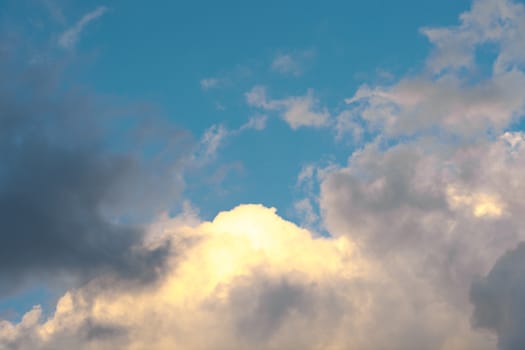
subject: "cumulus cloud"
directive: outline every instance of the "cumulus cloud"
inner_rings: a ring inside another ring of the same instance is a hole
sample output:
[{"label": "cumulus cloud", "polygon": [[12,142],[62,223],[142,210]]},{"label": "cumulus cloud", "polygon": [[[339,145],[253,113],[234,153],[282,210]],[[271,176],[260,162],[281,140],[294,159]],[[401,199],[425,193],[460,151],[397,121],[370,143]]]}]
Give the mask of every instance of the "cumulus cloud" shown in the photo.
[{"label": "cumulus cloud", "polygon": [[305,96],[295,96],[282,99],[268,99],[265,86],[255,86],[248,92],[244,94],[248,105],[270,111],[278,111],[281,115],[282,119],[287,122],[292,129],[297,129],[300,127],[315,127],[317,128],[327,126],[329,122],[330,115],[326,108],[318,108],[319,101],[314,97],[313,90],[310,88]]},{"label": "cumulus cloud", "polygon": [[[525,222],[521,214],[525,209],[525,187],[522,180],[525,176],[525,149],[521,146],[525,140],[522,132],[508,132],[496,139],[465,145],[442,145],[438,139],[420,139],[385,148],[379,143],[369,144],[353,154],[345,166],[321,169],[317,176],[320,183],[319,203],[324,226],[331,235],[337,237],[348,237],[356,243],[362,254],[374,261],[379,261],[388,274],[410,290],[407,294],[426,305],[434,298],[456,308],[455,321],[468,325],[471,318],[471,299],[476,308],[474,325],[494,330],[499,337],[500,349],[517,349],[523,347],[517,309],[512,322],[505,319],[484,319],[490,307],[495,316],[509,308],[513,301],[503,304],[504,299],[519,295],[518,288],[507,295],[504,289],[492,299],[492,293],[505,283],[502,278],[514,278],[499,272],[501,279],[489,276],[483,284],[475,284],[471,292],[471,284],[488,271],[503,253],[525,239]],[[472,344],[464,343],[451,348],[463,349],[478,348]],[[505,264],[515,263],[516,275],[520,270],[517,259],[509,259]],[[484,340],[487,349],[495,349],[489,337]],[[386,292],[377,299],[391,297]],[[517,346],[502,345],[511,342]],[[500,331],[505,323],[508,327]],[[427,322],[423,317],[419,322]]]},{"label": "cumulus cloud", "polygon": [[81,33],[87,25],[103,15],[108,11],[108,8],[104,6],[99,6],[94,10],[90,12],[85,14],[75,25],[69,28],[61,34],[58,40],[58,44],[63,48],[68,49],[72,49],[76,44],[78,40]]},{"label": "cumulus cloud", "polygon": [[434,283],[446,293],[456,292],[464,299],[471,280],[475,275],[484,273],[499,256],[524,236],[522,219],[519,214],[525,204],[521,197],[525,190],[518,179],[525,177],[524,149],[516,150],[507,142],[508,138],[523,137],[522,133],[504,134],[496,141],[435,151],[435,141],[424,140],[398,145],[383,151],[376,143],[369,145],[352,155],[347,166],[328,170],[321,179],[320,205],[327,228],[334,235],[348,235],[359,241],[364,249],[387,260],[391,258],[416,274],[425,273],[429,283]]},{"label": "cumulus cloud", "polygon": [[[521,87],[524,79],[522,45],[517,44],[525,18],[524,5],[508,1],[479,0],[473,2],[472,8],[460,16],[460,25],[443,28],[428,28],[422,29],[435,47],[428,59],[426,70],[383,86],[362,85],[346,102],[350,106],[337,117],[336,132],[340,135],[363,127],[373,138],[350,155],[347,164],[318,170],[320,215],[328,231],[336,237],[349,236],[362,249],[362,253],[381,260],[385,269],[405,285],[418,286],[411,295],[418,299],[419,291],[431,288],[424,295],[437,297],[458,309],[457,322],[468,323],[474,306],[473,327],[489,328],[498,338],[498,342],[485,339],[486,348],[515,349],[524,347],[519,312],[519,287],[498,287],[504,285],[520,285],[519,259],[521,247],[503,255],[525,239],[525,223],[521,214],[525,208],[523,179],[525,175],[524,133],[510,130],[524,116],[525,96]],[[496,55],[488,75],[476,69],[486,58],[480,56],[480,48],[487,43],[496,47]],[[450,346],[461,349],[478,347],[466,344]],[[489,271],[485,279],[475,282]]]},{"label": "cumulus cloud", "polygon": [[[295,205],[307,226],[320,222],[330,237],[321,237],[278,216],[275,209],[246,204],[220,213],[211,221],[202,221],[190,210],[173,218],[161,217],[126,247],[125,257],[156,252],[147,262],[160,255],[163,264],[152,283],[131,289],[115,263],[103,262],[105,267],[88,283],[65,293],[48,316],[37,305],[18,322],[0,321],[0,348],[31,349],[67,348],[94,349],[342,349],[495,350],[523,349],[523,268],[525,229],[525,133],[508,129],[524,115],[522,47],[518,43],[525,16],[523,5],[504,0],[476,0],[455,27],[423,29],[434,46],[424,71],[383,86],[362,86],[347,100],[348,108],[339,113],[334,124],[309,89],[306,95],[279,99],[268,98],[265,87],[256,86],[244,95],[249,106],[279,114],[293,128],[334,126],[344,133],[367,134],[345,164],[307,165],[298,176],[298,186],[308,195]],[[77,212],[94,212],[106,197],[98,192],[84,201],[85,193],[69,190],[89,182],[70,169],[68,161],[55,162],[43,151],[54,150],[56,134],[43,126],[38,134],[27,124],[13,118],[4,120],[2,154],[8,167],[0,167],[3,194],[20,193],[20,204],[37,202],[34,218],[46,217],[50,194],[38,187],[50,174],[61,179],[53,192],[61,194],[50,202],[73,220],[54,219],[59,229],[86,218]],[[84,166],[79,173],[101,178],[102,188],[112,188],[112,175],[120,179],[121,172],[98,163],[120,164],[111,154],[95,146],[86,148],[59,142],[61,152],[96,150],[94,159],[74,153]],[[220,125],[208,129],[200,143],[204,158],[213,156],[227,137],[251,129],[264,129],[265,116],[232,130]],[[475,67],[479,60],[477,49],[487,43],[497,45],[498,52],[489,75],[477,76]],[[31,146],[39,140],[37,156],[46,160],[46,167],[23,155],[34,152]],[[15,222],[22,233],[28,222],[9,214],[1,223]],[[29,183],[28,174],[40,173],[44,180]],[[103,234],[108,221],[94,222]],[[122,173],[129,174],[125,154]],[[17,101],[6,96],[5,107]],[[64,169],[76,176],[59,176]],[[34,247],[26,248],[37,257]]]},{"label": "cumulus cloud", "polygon": [[451,27],[423,28],[422,31],[435,47],[427,63],[432,72],[440,72],[448,69],[455,70],[463,68],[472,69],[476,63],[476,48],[486,44],[492,44],[497,46],[498,54],[494,64],[494,69],[496,73],[507,71],[517,65],[523,67],[525,56],[525,46],[520,39],[525,33],[525,25],[523,21],[525,10],[523,4],[509,0],[475,0],[470,11],[463,13],[460,17],[460,25]]},{"label": "cumulus cloud", "polygon": [[[371,129],[390,137],[438,131],[462,137],[484,135],[487,131],[501,133],[507,126],[523,116],[525,105],[525,92],[520,88],[525,82],[523,67],[525,52],[525,47],[520,39],[525,33],[525,8],[523,4],[505,0],[476,0],[469,11],[460,16],[461,23],[457,26],[421,29],[435,47],[427,60],[428,71],[419,75],[407,77],[387,86],[361,86],[354,95],[346,100],[351,112],[342,121],[355,121],[356,115]],[[483,48],[488,45],[494,48],[495,59],[491,63],[487,76],[479,74],[479,66],[488,60],[482,56]]]},{"label": "cumulus cloud", "polygon": [[347,237],[333,238],[317,237],[278,216],[274,209],[256,205],[241,205],[229,211],[219,213],[212,222],[197,222],[191,215],[158,221],[151,229],[161,231],[156,237],[167,237],[176,242],[192,242],[171,256],[166,272],[154,287],[137,290],[117,290],[110,281],[99,278],[83,288],[69,291],[59,300],[55,312],[48,317],[43,316],[38,306],[28,312],[19,324],[0,322],[0,345],[23,349],[63,348],[73,344],[79,349],[98,348],[127,349],[170,349],[177,347],[188,349],[233,349],[237,348],[264,349],[375,349],[387,347],[391,349],[484,349],[482,336],[472,333],[466,324],[457,320],[457,310],[436,298],[420,299],[407,291],[415,286],[404,286],[377,264],[362,257],[353,241]]}]

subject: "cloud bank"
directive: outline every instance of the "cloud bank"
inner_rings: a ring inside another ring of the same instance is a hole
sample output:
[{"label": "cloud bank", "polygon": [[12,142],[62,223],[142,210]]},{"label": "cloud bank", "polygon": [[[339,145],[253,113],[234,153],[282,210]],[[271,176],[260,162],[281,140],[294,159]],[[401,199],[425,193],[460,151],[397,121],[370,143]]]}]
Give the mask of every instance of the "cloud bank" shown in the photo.
[{"label": "cloud bank", "polygon": [[[34,260],[19,261],[5,249],[9,271],[31,271],[39,262],[38,257],[56,254],[57,266],[68,265],[72,249],[87,249],[86,255],[97,259],[85,266],[103,266],[93,279],[66,292],[48,316],[37,305],[18,322],[0,321],[0,349],[47,349],[62,348],[99,349],[319,349],[517,350],[525,348],[523,333],[525,206],[525,134],[514,127],[523,116],[525,99],[523,61],[525,50],[519,38],[525,37],[525,6],[507,0],[475,0],[456,26],[421,29],[433,46],[423,71],[399,79],[388,85],[362,86],[346,100],[346,108],[333,119],[309,90],[306,95],[270,100],[264,87],[258,85],[244,95],[249,106],[279,114],[292,127],[331,127],[339,138],[359,127],[367,136],[344,164],[305,167],[298,180],[307,187],[306,199],[297,203],[308,224],[319,223],[328,234],[322,237],[278,216],[275,209],[248,203],[220,213],[211,221],[202,220],[189,209],[175,217],[159,217],[145,230],[116,240],[125,250],[113,249],[113,238],[135,228],[109,221],[97,211],[115,180],[128,176],[134,158],[101,151],[93,141],[55,144],[56,132],[24,121],[39,113],[21,113],[16,104],[3,114],[5,160],[0,172],[5,217],[1,222],[28,239],[13,238],[8,249],[23,251],[17,244],[40,239],[19,213],[29,213],[45,229],[49,219],[51,229],[42,231],[47,240],[59,242],[43,252],[26,246]],[[248,129],[263,129],[265,118],[250,121],[233,132],[218,125],[207,130],[201,142],[204,155],[213,156],[226,136]],[[149,271],[160,255],[162,263],[151,282],[130,288],[126,271]],[[479,49],[488,44],[498,49],[487,73],[480,74],[479,66],[487,63]],[[67,245],[70,231],[79,232],[81,242],[102,244]],[[114,261],[101,260],[97,254],[107,246]],[[12,202],[28,206],[8,215]],[[49,184],[55,197],[50,201],[42,183]],[[25,180],[35,172],[41,176],[40,182]],[[6,94],[4,106],[11,106],[15,100]],[[136,261],[149,263],[144,270],[133,265]],[[43,167],[35,159],[46,159]]]},{"label": "cloud bank", "polygon": [[460,349],[453,344],[475,344],[476,337],[465,323],[457,320],[458,310],[437,299],[416,299],[380,265],[363,258],[353,242],[345,237],[334,239],[317,237],[278,216],[274,209],[256,205],[242,205],[229,211],[220,213],[212,222],[196,222],[193,216],[186,214],[173,219],[161,220],[152,228],[160,239],[168,237],[177,242],[190,242],[181,253],[172,254],[167,271],[155,285],[139,290],[121,290],[104,286],[117,284],[99,278],[86,286],[66,293],[58,303],[55,313],[47,319],[43,318],[39,307],[33,308],[18,325],[5,322],[0,325],[0,338],[8,348],[13,344],[22,349],[66,348],[74,343],[76,348],[153,349],[245,349],[377,349],[389,344],[391,349]]}]

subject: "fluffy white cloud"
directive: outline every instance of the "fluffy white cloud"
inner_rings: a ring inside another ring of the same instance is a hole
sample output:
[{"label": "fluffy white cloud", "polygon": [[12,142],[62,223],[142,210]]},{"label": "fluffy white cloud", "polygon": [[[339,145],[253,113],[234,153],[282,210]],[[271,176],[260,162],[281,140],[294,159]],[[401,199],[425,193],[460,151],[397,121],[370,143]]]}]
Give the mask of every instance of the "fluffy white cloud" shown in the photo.
[{"label": "fluffy white cloud", "polygon": [[[168,262],[153,285],[137,286],[106,274],[84,286],[66,293],[48,318],[37,305],[18,323],[0,321],[0,349],[42,349],[57,348],[104,349],[343,349],[369,350],[386,349],[451,350],[515,350],[525,348],[523,336],[523,242],[525,235],[525,133],[504,131],[523,114],[525,104],[522,37],[525,15],[522,5],[503,0],[477,0],[456,27],[423,29],[435,48],[427,62],[428,71],[400,80],[388,86],[362,86],[347,102],[350,108],[340,113],[331,125],[329,112],[319,107],[311,89],[306,95],[270,100],[264,87],[257,86],[245,94],[248,105],[277,113],[293,128],[334,126],[339,136],[351,131],[356,137],[369,130],[379,135],[350,155],[347,164],[324,167],[306,166],[298,177],[298,185],[308,196],[295,204],[306,225],[317,224],[316,206],[329,237],[321,237],[278,216],[275,210],[258,205],[243,205],[221,213],[212,221],[203,222],[190,212],[172,219],[164,218],[153,224],[142,248],[154,249],[168,240],[172,242]],[[213,156],[225,137],[249,129],[264,129],[266,117],[259,117],[232,131],[218,125],[208,130],[202,140],[203,154]],[[486,43],[497,45],[498,53],[489,76],[475,76],[476,50]]]},{"label": "fluffy white cloud", "polygon": [[230,211],[220,213],[212,222],[200,222],[191,214],[173,219],[160,220],[151,230],[150,246],[168,237],[175,241],[165,275],[153,286],[134,288],[108,277],[96,279],[84,287],[67,292],[58,302],[55,312],[48,318],[43,318],[39,306],[28,312],[19,324],[0,322],[0,348],[39,349],[74,347],[80,349],[240,349],[380,349],[483,349],[484,335],[472,333],[467,322],[457,316],[458,310],[438,297],[423,283],[412,280],[409,286],[403,276],[393,275],[380,264],[363,256],[348,237],[333,238],[313,237],[311,233],[279,217],[273,209],[257,205],[242,205]]},{"label": "fluffy white cloud", "polygon": [[261,86],[255,86],[249,92],[245,93],[246,100],[249,105],[255,107],[270,111],[274,110],[280,112],[282,119],[285,120],[292,129],[296,129],[300,127],[319,127],[328,126],[330,115],[326,109],[318,107],[319,101],[314,97],[312,88],[308,90],[306,96],[294,96],[282,99],[268,99],[266,89]]},{"label": "fluffy white cloud", "polygon": [[522,180],[525,176],[525,135],[518,133],[504,133],[497,140],[459,146],[445,146],[433,140],[423,139],[395,146],[384,150],[377,144],[370,144],[352,155],[347,166],[325,171],[321,178],[320,208],[328,232],[337,237],[350,237],[368,254],[380,260],[388,271],[406,285],[414,286],[412,294],[415,298],[422,291],[427,298],[431,295],[457,307],[459,320],[468,323],[471,317],[471,308],[468,297],[471,284],[478,276],[486,274],[501,255],[525,238],[525,221],[522,214],[525,210],[525,185]]},{"label": "fluffy white cloud", "polygon": [[[339,136],[364,126],[377,138],[361,147],[350,156],[346,165],[317,170],[320,186],[319,203],[323,222],[328,231],[336,237],[350,237],[368,255],[380,260],[387,271],[412,289],[414,298],[418,298],[420,291],[427,297],[434,296],[457,308],[456,321],[469,324],[475,306],[473,327],[490,329],[498,338],[498,342],[486,340],[485,347],[511,350],[524,348],[521,312],[522,275],[519,266],[522,255],[522,246],[512,251],[517,244],[525,239],[525,221],[522,214],[525,210],[525,134],[506,131],[525,114],[525,102],[523,61],[525,49],[520,40],[524,32],[525,14],[524,5],[503,0],[476,0],[469,12],[462,14],[459,27],[423,29],[435,47],[427,62],[428,70],[418,75],[412,75],[386,86],[361,86],[354,95],[346,100],[350,108],[339,115],[335,127]],[[490,72],[487,76],[478,74],[477,67],[484,58],[479,57],[480,47],[486,44],[495,45],[497,53]],[[463,343],[459,348],[468,349],[478,347]],[[475,282],[490,271],[489,275],[480,282]],[[501,283],[510,286],[499,290]]]},{"label": "fluffy white cloud", "polygon": [[[462,246],[473,251],[474,257],[479,273],[487,271],[498,256],[511,247],[525,234],[520,228],[523,223],[519,213],[525,209],[525,187],[520,180],[525,176],[525,147],[512,145],[522,144],[524,135],[520,133],[507,133],[494,141],[436,150],[434,142],[426,139],[398,145],[383,151],[377,144],[371,144],[352,155],[346,167],[328,170],[321,180],[321,194],[320,201],[326,223],[330,232],[336,235],[349,235],[374,251],[397,254],[410,254],[425,258],[444,244],[443,249],[457,249]],[[442,261],[447,264],[453,261]]]},{"label": "fluffy white cloud", "polygon": [[457,26],[446,28],[425,28],[421,31],[427,36],[435,48],[428,61],[428,65],[433,72],[440,72],[447,69],[456,70],[462,68],[473,69],[476,62],[476,48],[485,44],[497,45],[498,55],[494,63],[494,71],[497,73],[506,71],[517,65],[523,66],[525,58],[525,45],[521,39],[525,34],[525,23],[523,19],[525,15],[525,9],[523,4],[508,0],[475,0],[470,10],[460,16],[461,24]]}]

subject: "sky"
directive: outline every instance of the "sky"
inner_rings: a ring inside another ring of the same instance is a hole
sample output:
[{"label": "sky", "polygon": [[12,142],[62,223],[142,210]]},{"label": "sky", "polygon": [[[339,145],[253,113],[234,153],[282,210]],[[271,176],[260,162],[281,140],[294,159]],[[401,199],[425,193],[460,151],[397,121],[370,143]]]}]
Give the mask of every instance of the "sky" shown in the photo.
[{"label": "sky", "polygon": [[525,66],[525,3],[517,0],[347,1],[186,2],[160,1],[154,6],[141,1],[0,0],[0,350],[86,349],[277,350],[521,350],[525,348]]}]

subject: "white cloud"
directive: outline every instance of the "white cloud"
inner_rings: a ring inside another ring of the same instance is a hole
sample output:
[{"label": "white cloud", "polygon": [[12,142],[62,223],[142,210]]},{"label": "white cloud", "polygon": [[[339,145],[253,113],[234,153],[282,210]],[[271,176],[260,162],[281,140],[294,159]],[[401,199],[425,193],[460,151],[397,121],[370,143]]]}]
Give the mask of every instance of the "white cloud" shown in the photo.
[{"label": "white cloud", "polygon": [[505,214],[505,205],[498,196],[490,194],[491,193],[465,191],[464,189],[458,189],[453,185],[449,185],[446,190],[449,206],[454,209],[463,208],[477,217],[499,217]]},{"label": "white cloud", "polygon": [[169,238],[175,240],[166,271],[155,286],[134,289],[107,276],[98,278],[81,288],[67,292],[58,302],[55,312],[45,319],[38,306],[29,312],[18,325],[5,321],[0,324],[0,346],[13,346],[19,350],[74,347],[78,349],[232,349],[236,348],[279,349],[351,349],[370,350],[387,348],[392,350],[419,349],[487,349],[485,335],[472,333],[467,323],[457,318],[458,310],[452,305],[445,304],[424,284],[392,276],[381,266],[361,255],[356,245],[347,236],[333,239],[317,237],[278,216],[274,209],[256,205],[243,205],[217,215],[213,221],[197,223],[186,214],[180,218],[160,220],[151,230],[162,230],[156,234],[157,239]]},{"label": "white cloud", "polygon": [[319,217],[313,205],[311,200],[308,198],[304,198],[299,200],[294,203],[294,209],[295,211],[301,219],[301,223],[305,225],[305,226],[309,228],[313,228],[319,221]]},{"label": "white cloud", "polygon": [[201,139],[201,144],[203,148],[203,157],[208,158],[212,157],[216,154],[218,149],[230,132],[222,125],[213,125],[205,131]]},{"label": "white cloud", "polygon": [[483,133],[488,129],[501,130],[524,113],[525,103],[525,92],[520,88],[525,82],[525,75],[522,71],[513,70],[469,86],[456,75],[446,75],[437,79],[428,79],[421,77],[404,79],[392,86],[371,88],[363,85],[352,98],[347,99],[346,103],[350,105],[352,115],[359,115],[371,128],[390,136],[413,134],[438,129],[451,133],[463,135],[473,135]]},{"label": "white cloud", "polygon": [[447,69],[472,68],[475,64],[476,48],[484,44],[496,44],[498,51],[498,56],[494,63],[494,69],[496,73],[509,70],[514,66],[525,64],[525,45],[521,39],[525,34],[525,24],[523,20],[525,16],[525,9],[523,4],[507,0],[474,0],[471,9],[460,16],[461,21],[460,25],[446,28],[423,28],[422,31],[436,48],[428,61],[428,65],[432,71],[439,72]]},{"label": "white cloud", "polygon": [[216,124],[211,126],[204,131],[198,146],[194,160],[198,163],[206,163],[215,158],[219,149],[228,138],[238,135],[249,130],[261,131],[265,129],[266,125],[267,117],[263,115],[258,115],[250,118],[247,122],[236,129],[229,129],[221,124]]},{"label": "white cloud", "polygon": [[297,76],[301,75],[304,71],[309,63],[313,58],[315,52],[311,50],[306,50],[304,51],[284,53],[281,53],[276,56],[272,62],[271,69],[282,74],[287,74]]},{"label": "white cloud", "polygon": [[267,119],[268,119],[266,115],[257,115],[253,117],[252,117],[244,124],[237,130],[240,132],[245,130],[249,130],[251,129],[259,131],[264,130],[266,127]]},{"label": "white cloud", "polygon": [[266,89],[261,86],[256,86],[244,94],[248,105],[270,111],[274,110],[280,112],[282,119],[285,120],[292,129],[296,129],[300,127],[323,127],[329,124],[330,115],[326,108],[318,108],[319,102],[314,96],[313,90],[309,89],[306,95],[302,96],[294,96],[283,99],[279,99],[269,100],[266,93]]},{"label": "white cloud", "polygon": [[355,113],[350,110],[346,110],[338,114],[335,119],[336,121],[334,128],[336,140],[340,141],[347,138],[349,134],[354,144],[356,144],[362,141],[362,137],[364,132],[364,128],[360,125],[359,120]]},{"label": "white cloud", "polygon": [[62,47],[66,49],[72,49],[76,44],[78,40],[81,33],[86,25],[100,17],[109,10],[104,6],[99,6],[93,11],[86,14],[72,27],[63,32],[60,36],[58,40],[58,44]]},{"label": "white cloud", "polygon": [[266,90],[266,88],[262,86],[254,86],[251,90],[245,93],[245,97],[248,105],[265,109],[270,110],[275,109],[279,107],[279,102],[273,101],[268,101]]},{"label": "white cloud", "polygon": [[[503,0],[477,0],[456,27],[424,29],[436,48],[427,61],[429,71],[407,77],[386,86],[363,86],[347,101],[349,108],[339,114],[331,125],[327,110],[320,108],[310,89],[306,95],[271,100],[264,87],[256,86],[244,95],[249,106],[276,112],[293,128],[333,126],[344,135],[375,131],[377,137],[358,146],[344,165],[304,166],[296,183],[307,195],[294,204],[306,226],[317,223],[316,205],[320,207],[321,224],[332,236],[323,238],[278,216],[275,210],[258,205],[242,205],[219,214],[213,221],[202,221],[191,212],[172,219],[164,217],[153,225],[144,247],[159,245],[166,239],[172,240],[168,266],[156,284],[135,289],[109,276],[100,276],[83,287],[67,292],[47,319],[38,306],[29,311],[19,323],[0,321],[0,348],[36,349],[57,348],[102,349],[254,349],[465,350],[523,349],[523,264],[525,232],[525,133],[504,131],[523,114],[525,77],[522,69],[521,32],[525,17],[523,6]],[[247,130],[263,130],[267,117],[257,116],[233,131],[217,124],[206,131],[201,141],[203,155],[212,158],[226,138]],[[497,43],[499,52],[489,76],[475,77],[476,49],[482,43]]]},{"label": "white cloud", "polygon": [[298,187],[302,187],[303,186],[310,190],[312,189],[313,185],[313,180],[315,176],[316,168],[313,164],[308,164],[304,166],[303,166],[298,176],[297,177],[297,182],[296,186]]},{"label": "white cloud", "polygon": [[295,62],[291,55],[279,55],[273,60],[272,65],[272,69],[278,71],[282,73],[289,73],[298,74],[300,71],[299,67],[297,62]]},{"label": "white cloud", "polygon": [[220,80],[217,78],[205,78],[200,80],[200,85],[203,90],[209,90],[209,89],[217,87],[220,83]]},{"label": "white cloud", "polygon": [[[402,79],[390,85],[373,87],[362,85],[353,96],[347,99],[353,119],[359,117],[370,129],[388,136],[414,135],[438,131],[461,136],[475,136],[484,135],[488,130],[498,133],[511,123],[525,114],[525,91],[521,88],[525,83],[525,74],[522,69],[525,62],[525,45],[521,39],[525,34],[525,7],[521,4],[505,0],[475,0],[471,10],[460,15],[461,23],[457,26],[442,28],[426,28],[422,30],[435,47],[427,60],[428,71]],[[479,76],[478,64],[486,64],[486,58],[481,57],[480,48],[484,45],[495,46],[496,54],[489,76]]]},{"label": "white cloud", "polygon": [[[514,145],[521,145],[525,140],[520,132],[493,141],[487,140],[457,147],[453,145],[442,145],[438,139],[421,139],[394,146],[385,150],[378,144],[369,144],[352,155],[347,166],[329,169],[321,180],[320,206],[324,224],[331,235],[351,237],[369,255],[380,258],[386,269],[409,285],[413,283],[425,285],[432,290],[432,295],[457,308],[457,321],[468,324],[471,317],[469,298],[470,287],[477,277],[486,273],[499,257],[525,238],[525,220],[521,214],[525,209],[525,186],[522,180],[525,176],[525,148],[521,146],[514,147],[507,140],[519,140]],[[416,299],[418,292],[411,295]],[[458,349],[476,347],[465,346]]]},{"label": "white cloud", "polygon": [[291,97],[282,101],[286,109],[283,115],[284,120],[289,124],[292,129],[296,129],[302,126],[317,127],[321,127],[327,125],[330,115],[326,109],[317,110],[316,106],[318,102],[313,95],[313,90],[309,89],[306,96]]},{"label": "white cloud", "polygon": [[[509,264],[512,259],[499,258],[525,238],[525,222],[521,214],[525,209],[525,153],[523,133],[504,131],[525,114],[524,67],[525,49],[520,38],[525,34],[525,13],[523,5],[501,0],[476,0],[470,11],[462,14],[460,26],[423,30],[435,47],[427,61],[427,71],[381,86],[362,85],[346,103],[350,106],[337,117],[336,132],[339,137],[362,126],[377,137],[354,152],[344,166],[321,169],[319,203],[324,226],[333,236],[349,236],[363,249],[363,253],[380,258],[388,273],[421,291],[429,287],[433,292],[425,292],[426,297],[431,295],[456,308],[455,322],[465,324],[476,332],[476,326],[490,329],[499,341],[485,340],[485,348],[507,350],[524,347],[519,313],[504,311],[513,302],[522,302],[517,296],[522,290],[510,288],[494,293],[501,280],[522,281],[518,273],[500,274],[499,266]],[[477,67],[485,58],[479,57],[479,47],[486,44],[494,45],[498,51],[488,75],[480,75]],[[449,346],[454,349],[478,348],[470,344],[452,341]],[[479,277],[488,273],[492,269],[483,285],[474,283]],[[468,325],[472,319],[472,301],[476,309],[474,324]],[[423,296],[413,291],[412,296],[416,299]],[[504,322],[498,315],[507,315]]]}]

